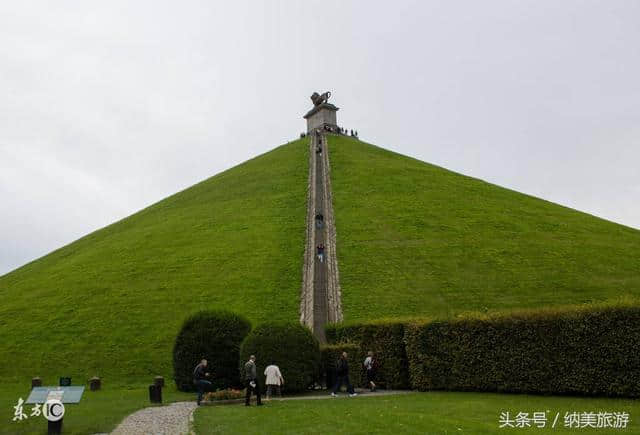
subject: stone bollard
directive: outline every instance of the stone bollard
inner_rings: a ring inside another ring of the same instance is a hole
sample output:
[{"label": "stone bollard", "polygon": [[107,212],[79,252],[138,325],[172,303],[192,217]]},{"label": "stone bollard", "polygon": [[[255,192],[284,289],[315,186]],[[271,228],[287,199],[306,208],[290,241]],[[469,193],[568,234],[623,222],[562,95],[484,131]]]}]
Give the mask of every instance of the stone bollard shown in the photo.
[{"label": "stone bollard", "polygon": [[154,379],[154,385],[156,385],[162,388],[165,386],[164,377],[162,376],[156,376]]},{"label": "stone bollard", "polygon": [[32,377],[31,384],[32,388],[34,387],[38,387],[42,386],[42,379],[39,377],[34,377],[33,379]]},{"label": "stone bollard", "polygon": [[90,391],[97,391],[101,389],[101,380],[99,377],[95,376],[89,380],[89,383]]}]

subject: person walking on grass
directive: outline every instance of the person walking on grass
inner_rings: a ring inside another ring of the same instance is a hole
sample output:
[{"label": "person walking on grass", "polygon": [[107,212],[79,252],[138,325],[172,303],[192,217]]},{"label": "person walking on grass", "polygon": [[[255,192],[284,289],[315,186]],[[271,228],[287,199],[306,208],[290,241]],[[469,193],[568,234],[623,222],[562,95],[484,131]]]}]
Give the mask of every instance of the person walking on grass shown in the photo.
[{"label": "person walking on grass", "polygon": [[197,405],[200,406],[205,391],[211,388],[212,383],[208,380],[206,378],[210,377],[210,373],[206,371],[208,363],[206,359],[202,359],[200,363],[196,366],[193,372],[194,383],[198,391],[197,401]]},{"label": "person walking on grass", "polygon": [[376,385],[374,381],[377,369],[377,362],[372,351],[368,351],[368,355],[365,359],[363,364],[366,371],[367,382],[367,386],[369,387],[372,392],[376,390]]},{"label": "person walking on grass", "polygon": [[245,406],[250,406],[250,400],[252,392],[256,395],[257,399],[257,406],[262,406],[260,388],[258,383],[257,374],[256,363],[255,365],[256,357],[252,354],[244,367],[246,389]]},{"label": "person walking on grass", "polygon": [[350,382],[349,377],[348,356],[347,352],[343,352],[337,362],[336,367],[336,382],[334,386],[333,390],[331,394],[332,397],[337,397],[337,393],[340,389],[343,383],[345,383],[350,397],[353,397],[357,395],[355,392],[353,387]]},{"label": "person walking on grass", "polygon": [[284,380],[281,374],[280,370],[278,366],[273,364],[266,367],[264,374],[266,378],[266,396],[268,400],[269,400],[273,392],[277,393],[279,397],[282,397],[281,386],[284,385]]}]

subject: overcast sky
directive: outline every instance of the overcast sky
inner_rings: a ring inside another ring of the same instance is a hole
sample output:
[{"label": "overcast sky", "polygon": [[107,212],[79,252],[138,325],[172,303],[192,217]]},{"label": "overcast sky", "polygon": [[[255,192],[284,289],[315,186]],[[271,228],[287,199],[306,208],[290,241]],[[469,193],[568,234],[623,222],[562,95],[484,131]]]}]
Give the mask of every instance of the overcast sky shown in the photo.
[{"label": "overcast sky", "polygon": [[460,172],[640,229],[640,1],[399,1],[387,2],[307,1],[149,2],[145,1],[84,1],[0,2],[0,275],[212,175],[297,137],[306,125],[301,117],[310,107],[311,92],[331,90],[340,125],[358,130],[363,140]]}]

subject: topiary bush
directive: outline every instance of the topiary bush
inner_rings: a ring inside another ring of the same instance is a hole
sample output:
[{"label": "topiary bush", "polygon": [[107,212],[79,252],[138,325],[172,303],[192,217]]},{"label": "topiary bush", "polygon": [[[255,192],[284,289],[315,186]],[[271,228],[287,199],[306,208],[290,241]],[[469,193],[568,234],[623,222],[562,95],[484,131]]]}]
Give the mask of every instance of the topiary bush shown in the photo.
[{"label": "topiary bush", "polygon": [[[383,388],[396,389],[404,389],[409,388],[409,376],[408,361],[404,341],[404,334],[405,324],[401,321],[393,320],[368,323],[342,324],[328,325],[326,329],[327,340],[332,344],[345,343],[353,343],[359,345],[362,350],[360,365],[363,363],[366,352],[370,350],[374,352],[379,365],[377,372],[376,384]],[[353,378],[352,382],[357,381]]]},{"label": "topiary bush", "polygon": [[[285,380],[283,391],[292,392],[298,392],[303,391],[313,384],[317,377],[320,363],[320,356],[319,343],[309,329],[298,323],[290,322],[268,322],[257,326],[243,341],[240,350],[240,367],[242,368],[251,355],[255,355],[257,372],[261,386],[264,386],[264,368],[272,363],[278,365]],[[236,360],[236,371],[238,366]]]},{"label": "topiary bush", "polygon": [[193,378],[193,370],[203,357],[208,360],[208,370],[211,374],[211,381],[214,390],[240,386],[240,381],[237,369],[240,345],[251,329],[251,324],[245,317],[231,312],[221,311],[203,311],[195,314],[186,319],[175,341],[173,352],[174,380],[178,389],[182,391],[194,391]]},{"label": "topiary bush", "polygon": [[450,390],[512,392],[523,393],[600,395],[640,397],[640,306],[621,305],[531,310],[487,316],[479,315],[451,320],[409,324],[405,329],[406,341],[412,387],[421,390],[445,389]]},{"label": "topiary bush", "polygon": [[321,347],[321,357],[320,382],[325,384],[326,388],[330,389],[334,386],[336,378],[335,370],[337,362],[342,353],[346,351],[348,355],[349,373],[350,381],[354,387],[364,386],[366,382],[364,374],[364,369],[363,365],[364,357],[363,353],[358,345],[350,343],[340,343],[342,344],[326,345]]}]

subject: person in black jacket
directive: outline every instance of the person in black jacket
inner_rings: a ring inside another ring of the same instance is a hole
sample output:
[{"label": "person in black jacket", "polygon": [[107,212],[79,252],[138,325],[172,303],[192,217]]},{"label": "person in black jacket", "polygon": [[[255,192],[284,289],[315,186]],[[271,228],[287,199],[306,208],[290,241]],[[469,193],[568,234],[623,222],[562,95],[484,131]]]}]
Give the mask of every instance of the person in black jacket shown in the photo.
[{"label": "person in black jacket", "polygon": [[250,399],[252,392],[256,394],[257,400],[257,406],[262,406],[261,400],[261,396],[260,387],[258,383],[257,374],[256,364],[255,363],[256,359],[255,355],[251,355],[249,359],[244,366],[244,370],[246,387],[245,406],[250,406]]},{"label": "person in black jacket", "polygon": [[357,395],[354,390],[354,389],[349,380],[349,371],[348,362],[347,358],[348,356],[347,352],[343,352],[341,356],[338,360],[336,366],[336,382],[334,386],[333,390],[331,394],[332,397],[337,397],[337,393],[341,387],[344,382],[347,387],[347,391],[350,397],[353,397]]},{"label": "person in black jacket", "polygon": [[211,388],[212,383],[209,380],[205,379],[211,375],[206,370],[208,363],[206,359],[202,359],[200,363],[196,366],[193,372],[194,382],[198,390],[197,404],[200,405],[203,397],[204,391]]}]

